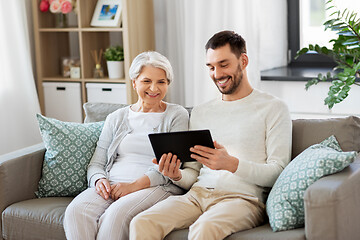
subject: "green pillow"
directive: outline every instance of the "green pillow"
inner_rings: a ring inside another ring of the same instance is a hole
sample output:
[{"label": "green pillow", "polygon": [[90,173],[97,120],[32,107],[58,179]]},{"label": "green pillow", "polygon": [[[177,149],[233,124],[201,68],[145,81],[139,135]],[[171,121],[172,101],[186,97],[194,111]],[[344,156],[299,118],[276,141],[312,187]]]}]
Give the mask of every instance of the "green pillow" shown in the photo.
[{"label": "green pillow", "polygon": [[353,161],[357,154],[356,152],[343,152],[334,136],[331,136],[319,144],[312,145],[292,160],[279,176],[270,193],[266,205],[266,210],[269,217],[270,224],[274,232],[302,227],[304,226],[304,201],[303,199],[305,190],[314,182],[324,176],[339,172],[349,165]]},{"label": "green pillow", "polygon": [[39,197],[70,196],[75,196],[87,188],[87,181],[86,177],[88,164],[95,150],[97,142],[103,127],[103,122],[89,123],[81,124],[83,123],[64,122],[37,114],[37,117],[41,133],[46,150],[42,171],[42,176],[38,185],[38,191],[34,193]]}]

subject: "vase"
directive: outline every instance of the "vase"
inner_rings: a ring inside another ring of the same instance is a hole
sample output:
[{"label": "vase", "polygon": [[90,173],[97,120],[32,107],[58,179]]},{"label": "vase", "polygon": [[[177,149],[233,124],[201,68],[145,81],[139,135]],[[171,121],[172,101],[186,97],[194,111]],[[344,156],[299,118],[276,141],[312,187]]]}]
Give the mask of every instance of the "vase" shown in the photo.
[{"label": "vase", "polygon": [[68,21],[67,16],[66,14],[58,13],[56,14],[55,15],[55,27],[58,28],[64,28],[68,27]]},{"label": "vase", "polygon": [[119,79],[124,78],[124,61],[107,61],[108,75],[110,79],[116,78]]}]

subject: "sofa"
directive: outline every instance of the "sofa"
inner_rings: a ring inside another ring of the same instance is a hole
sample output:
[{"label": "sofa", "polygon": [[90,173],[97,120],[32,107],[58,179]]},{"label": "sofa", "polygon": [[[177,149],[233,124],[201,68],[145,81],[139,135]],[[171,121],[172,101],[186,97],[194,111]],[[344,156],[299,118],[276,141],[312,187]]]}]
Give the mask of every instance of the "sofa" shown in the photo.
[{"label": "sofa", "polygon": [[[66,239],[62,224],[65,209],[72,199],[71,197],[58,197],[36,198],[35,194],[41,174],[45,150],[43,143],[0,156],[0,190],[1,234],[2,239],[18,240],[23,239],[29,240],[34,239]],[[358,225],[360,221],[360,157],[358,156],[350,166],[335,174],[326,176],[317,181],[307,189],[304,196],[305,218],[305,227],[286,231],[273,232],[267,220],[263,225],[250,230],[234,233],[225,239],[244,239],[248,240],[273,239],[287,239],[291,240],[310,239],[348,239],[359,239],[360,229]],[[360,118],[351,116],[346,118],[317,119],[301,119],[293,120],[293,132],[292,159],[308,147],[323,140],[331,135],[335,135],[343,151],[360,151]],[[107,114],[122,106],[114,104],[97,104],[85,103],[84,108],[86,116],[85,122],[99,121],[104,119]],[[165,239],[169,240],[187,239],[188,229],[172,231]]]}]

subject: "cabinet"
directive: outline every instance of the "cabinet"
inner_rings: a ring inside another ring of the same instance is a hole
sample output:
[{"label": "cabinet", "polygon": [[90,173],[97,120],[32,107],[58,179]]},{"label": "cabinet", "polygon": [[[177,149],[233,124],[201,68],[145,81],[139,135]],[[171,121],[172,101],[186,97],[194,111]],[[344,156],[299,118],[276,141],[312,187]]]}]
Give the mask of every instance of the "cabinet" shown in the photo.
[{"label": "cabinet", "polygon": [[[68,13],[68,27],[60,28],[55,28],[55,20],[56,14],[49,12],[40,12],[39,7],[40,0],[32,0],[36,57],[36,79],[38,95],[42,113],[46,115],[43,82],[66,82],[79,83],[81,91],[81,104],[87,102],[87,98],[86,83],[122,83],[126,85],[126,98],[128,103],[134,103],[137,99],[136,93],[133,91],[128,72],[131,62],[138,53],[154,49],[154,35],[153,4],[152,0],[122,0],[121,27],[91,27],[90,24],[95,8],[97,0],[77,0],[76,12]],[[121,45],[124,49],[124,61],[125,79],[108,79],[107,74],[106,63],[103,58],[101,64],[104,70],[105,78],[93,78],[93,71],[95,67],[95,63],[91,56],[91,51],[96,50],[105,49],[111,45]],[[61,60],[64,58],[74,58],[79,59],[80,65],[80,78],[63,77],[62,73]]]},{"label": "cabinet", "polygon": [[63,121],[74,122],[82,122],[81,101],[81,90],[80,83],[66,82],[43,82],[45,110],[47,116],[53,118]]},{"label": "cabinet", "polygon": [[88,102],[93,102],[114,103],[125,104],[127,103],[126,94],[126,86],[125,84],[117,83],[100,83],[86,83]]}]

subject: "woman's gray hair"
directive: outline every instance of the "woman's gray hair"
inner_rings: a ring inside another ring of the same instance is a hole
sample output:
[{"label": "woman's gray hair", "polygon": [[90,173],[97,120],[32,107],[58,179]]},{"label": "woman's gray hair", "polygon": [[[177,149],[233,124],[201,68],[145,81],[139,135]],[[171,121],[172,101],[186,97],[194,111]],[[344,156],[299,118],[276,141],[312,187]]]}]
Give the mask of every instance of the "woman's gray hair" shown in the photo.
[{"label": "woman's gray hair", "polygon": [[129,76],[131,80],[133,80],[137,78],[141,73],[143,67],[146,66],[150,66],[154,67],[159,68],[165,71],[166,75],[166,77],[169,83],[173,80],[173,76],[174,76],[172,67],[169,61],[166,57],[159,53],[154,51],[148,51],[139,54],[133,60],[129,70]]}]

